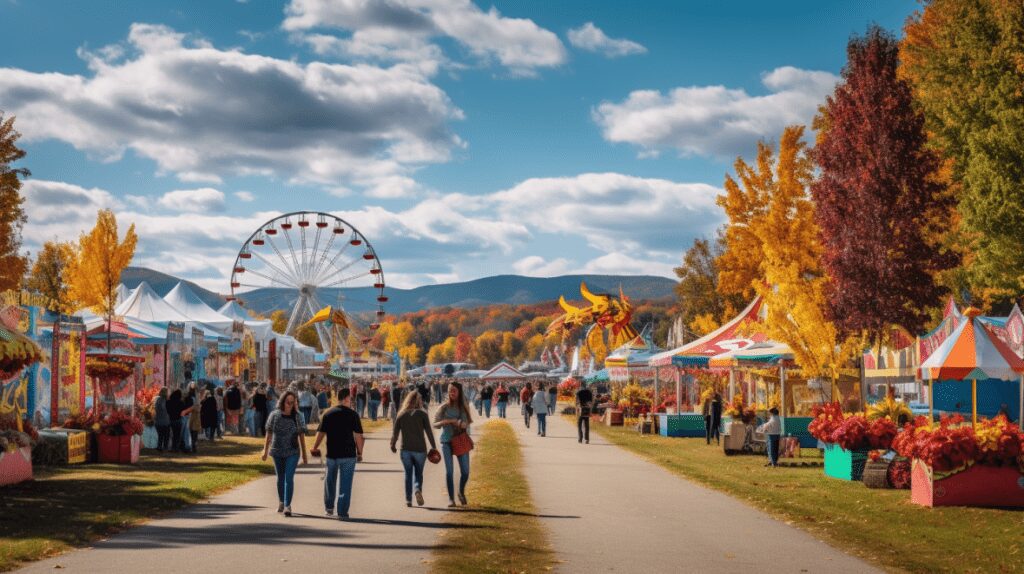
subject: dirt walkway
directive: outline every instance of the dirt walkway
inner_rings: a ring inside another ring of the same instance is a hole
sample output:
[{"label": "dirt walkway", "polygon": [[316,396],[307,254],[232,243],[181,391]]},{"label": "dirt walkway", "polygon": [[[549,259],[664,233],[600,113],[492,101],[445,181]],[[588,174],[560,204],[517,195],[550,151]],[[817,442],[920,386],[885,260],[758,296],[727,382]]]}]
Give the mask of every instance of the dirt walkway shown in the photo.
[{"label": "dirt walkway", "polygon": [[277,514],[275,477],[263,478],[169,516],[123,532],[90,548],[31,564],[22,572],[77,572],[86,573],[135,572],[160,573],[202,572],[259,574],[265,572],[321,572],[338,569],[353,572],[426,572],[430,554],[442,530],[459,526],[443,523],[448,498],[445,493],[443,465],[427,465],[425,480],[426,507],[405,507],[402,465],[389,448],[387,431],[368,435],[365,462],[357,467],[350,522],[341,522],[323,515],[323,484],[318,466],[300,467],[296,479],[295,516],[289,519]]},{"label": "dirt walkway", "polygon": [[649,572],[799,572],[860,573],[876,571],[873,567],[728,496],[692,483],[603,440],[592,432],[589,445],[578,443],[575,427],[557,415],[549,418],[547,437],[537,437],[535,427],[527,430],[520,416],[512,419],[515,427],[520,432],[528,478],[536,506],[552,537],[552,542],[562,562],[559,572]]}]

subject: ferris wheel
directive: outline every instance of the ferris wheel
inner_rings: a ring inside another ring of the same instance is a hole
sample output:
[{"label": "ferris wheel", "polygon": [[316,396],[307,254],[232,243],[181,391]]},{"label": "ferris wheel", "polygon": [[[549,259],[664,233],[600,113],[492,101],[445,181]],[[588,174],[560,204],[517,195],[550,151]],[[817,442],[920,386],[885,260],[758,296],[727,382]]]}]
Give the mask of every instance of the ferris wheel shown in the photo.
[{"label": "ferris wheel", "polygon": [[[384,305],[387,301],[383,269],[375,250],[367,238],[348,222],[329,213],[301,211],[279,216],[266,222],[250,235],[238,253],[231,274],[231,300],[270,299],[277,304],[291,307],[285,334],[294,336],[297,330],[327,304],[344,310],[346,302],[361,304],[364,310],[369,307],[372,317],[369,321],[362,320],[351,313],[346,313],[350,328],[356,331],[364,347],[372,339],[369,332],[358,332],[365,328],[371,331],[379,329],[379,322],[385,314]],[[332,349],[332,342],[340,345],[343,353],[348,353],[344,336],[332,338],[332,327],[316,322],[315,327],[322,350]]]}]

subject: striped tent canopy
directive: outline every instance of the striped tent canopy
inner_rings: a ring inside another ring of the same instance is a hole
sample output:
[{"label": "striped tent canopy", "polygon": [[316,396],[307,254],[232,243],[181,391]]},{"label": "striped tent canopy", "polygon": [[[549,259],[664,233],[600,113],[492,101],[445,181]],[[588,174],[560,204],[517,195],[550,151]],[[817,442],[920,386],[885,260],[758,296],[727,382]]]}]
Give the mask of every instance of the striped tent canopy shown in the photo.
[{"label": "striped tent canopy", "polygon": [[[754,343],[766,341],[767,337],[756,328],[751,329],[749,325],[759,323],[763,300],[759,295],[738,315],[715,331],[675,349],[655,354],[650,358],[649,363],[651,367],[674,365],[678,367],[706,367],[711,357],[730,351],[742,349]],[[751,330],[758,331],[753,333],[747,333]]]},{"label": "striped tent canopy", "polygon": [[723,368],[741,366],[770,366],[793,361],[794,356],[791,348],[784,343],[770,340],[751,344],[742,349],[731,351],[714,356],[709,361],[709,366],[713,368]]},{"label": "striped tent canopy", "polygon": [[963,312],[967,320],[961,321],[947,339],[921,364],[920,374],[923,379],[936,380],[981,380],[990,379],[1015,380],[1024,370],[1024,360],[1019,357],[1001,340],[992,334],[979,317],[981,313],[978,309],[970,308]]}]

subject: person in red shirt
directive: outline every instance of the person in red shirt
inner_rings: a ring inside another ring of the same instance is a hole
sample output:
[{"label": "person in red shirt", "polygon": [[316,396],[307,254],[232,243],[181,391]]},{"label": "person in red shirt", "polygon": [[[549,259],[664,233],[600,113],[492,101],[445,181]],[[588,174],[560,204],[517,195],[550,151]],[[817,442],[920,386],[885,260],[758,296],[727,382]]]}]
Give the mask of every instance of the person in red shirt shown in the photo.
[{"label": "person in red shirt", "polygon": [[526,427],[530,429],[530,422],[533,412],[532,407],[530,403],[533,395],[532,383],[527,382],[522,390],[520,394],[520,399]]}]

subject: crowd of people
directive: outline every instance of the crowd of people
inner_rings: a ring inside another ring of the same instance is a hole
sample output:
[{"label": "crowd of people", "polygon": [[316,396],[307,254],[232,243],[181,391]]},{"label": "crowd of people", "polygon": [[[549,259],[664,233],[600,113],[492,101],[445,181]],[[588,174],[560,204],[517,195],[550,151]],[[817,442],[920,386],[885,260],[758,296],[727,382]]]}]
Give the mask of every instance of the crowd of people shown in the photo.
[{"label": "crowd of people", "polygon": [[[404,493],[407,506],[424,505],[423,486],[424,468],[427,462],[444,463],[449,507],[468,504],[466,488],[470,475],[471,426],[476,418],[507,418],[509,404],[517,405],[528,429],[535,418],[538,437],[547,435],[547,416],[555,414],[558,386],[539,381],[464,384],[451,378],[413,383],[368,381],[342,384],[311,380],[281,385],[230,382],[224,387],[192,383],[184,390],[161,389],[154,404],[154,421],[158,436],[158,450],[196,453],[201,440],[214,441],[229,433],[264,438],[263,460],[272,459],[277,477],[278,512],[290,517],[298,463],[308,464],[308,456],[320,457],[325,468],[324,507],[326,515],[348,519],[355,470],[364,453],[363,420],[392,420],[391,451],[399,455],[405,474]],[[585,388],[576,394],[579,442],[589,442],[589,414],[594,395]],[[312,446],[307,448],[307,431],[315,425],[316,431]]]}]

